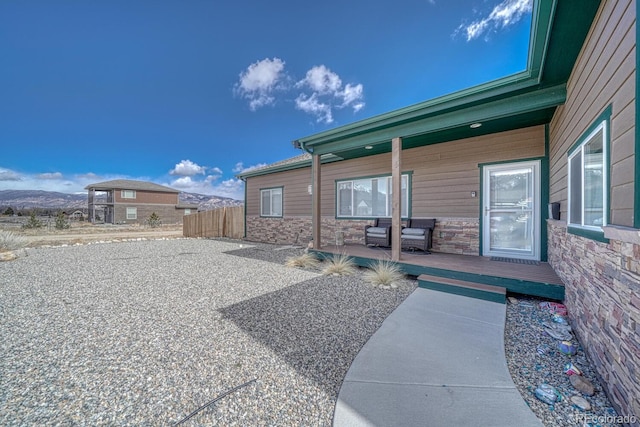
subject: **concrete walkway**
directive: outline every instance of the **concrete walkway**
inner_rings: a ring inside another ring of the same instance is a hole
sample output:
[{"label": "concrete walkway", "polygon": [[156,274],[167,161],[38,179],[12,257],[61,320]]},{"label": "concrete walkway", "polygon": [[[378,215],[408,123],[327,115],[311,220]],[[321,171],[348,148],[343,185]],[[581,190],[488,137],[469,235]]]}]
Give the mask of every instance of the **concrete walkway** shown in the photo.
[{"label": "concrete walkway", "polygon": [[510,376],[504,353],[505,305],[471,298],[418,288],[390,315],[357,355],[346,376],[340,391],[334,415],[334,427],[350,426],[543,426],[525,403]]}]

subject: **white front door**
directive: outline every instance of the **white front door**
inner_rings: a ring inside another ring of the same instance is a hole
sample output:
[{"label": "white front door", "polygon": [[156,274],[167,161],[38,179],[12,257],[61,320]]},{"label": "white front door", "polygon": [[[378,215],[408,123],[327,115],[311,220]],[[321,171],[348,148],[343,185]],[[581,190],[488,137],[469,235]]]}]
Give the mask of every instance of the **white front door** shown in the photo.
[{"label": "white front door", "polygon": [[540,161],[527,161],[483,166],[483,255],[534,260],[540,260]]}]

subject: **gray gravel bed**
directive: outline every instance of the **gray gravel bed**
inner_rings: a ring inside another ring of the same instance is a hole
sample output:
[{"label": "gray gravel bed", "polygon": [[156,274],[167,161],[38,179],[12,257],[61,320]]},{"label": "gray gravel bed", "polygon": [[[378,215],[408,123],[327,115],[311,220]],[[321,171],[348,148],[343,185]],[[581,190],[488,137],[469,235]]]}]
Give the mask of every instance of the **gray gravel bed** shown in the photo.
[{"label": "gray gravel bed", "polygon": [[[570,426],[597,425],[603,427],[620,425],[612,422],[617,414],[605,394],[594,369],[590,363],[582,347],[578,345],[578,353],[574,356],[567,356],[557,349],[557,341],[544,331],[543,322],[552,322],[552,315],[539,308],[539,303],[544,300],[533,298],[520,298],[517,304],[508,304],[505,334],[505,351],[508,365],[512,378],[525,401],[545,426]],[[592,396],[583,395],[571,385],[569,378],[564,372],[564,368],[567,363],[573,363],[595,387],[596,393]],[[552,405],[547,404],[535,397],[535,390],[541,383],[546,383],[554,387],[562,396],[562,400]],[[569,399],[573,396],[580,396],[587,400],[593,409],[584,411],[575,407]],[[538,346],[541,346],[542,354],[538,353]],[[570,321],[571,312],[567,316]],[[574,338],[573,343],[579,343]]]},{"label": "gray gravel bed", "polygon": [[302,252],[298,249],[284,249],[260,245],[253,249],[238,242],[201,239],[175,239],[33,249],[14,261],[0,263],[0,425],[171,425],[229,389],[256,378],[253,382],[197,414],[183,425],[330,425],[340,385],[355,355],[393,309],[416,287],[412,280],[396,290],[380,290],[365,283],[358,277],[326,277],[313,272],[283,267],[285,258]]}]

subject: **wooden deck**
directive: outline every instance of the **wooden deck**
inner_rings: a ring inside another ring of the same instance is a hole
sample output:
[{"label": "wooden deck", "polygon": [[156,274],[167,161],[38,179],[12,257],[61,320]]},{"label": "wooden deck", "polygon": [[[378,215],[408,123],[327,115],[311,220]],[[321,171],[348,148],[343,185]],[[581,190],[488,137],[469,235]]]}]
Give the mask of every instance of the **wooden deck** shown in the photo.
[{"label": "wooden deck", "polygon": [[[486,257],[439,253],[423,254],[420,250],[414,253],[403,251],[399,263],[405,273],[416,277],[421,274],[425,274],[498,286],[506,288],[510,292],[560,300],[564,300],[564,285],[549,264],[541,261],[538,265],[497,261],[493,261]],[[315,252],[322,256],[343,253],[352,257],[359,266],[366,266],[378,259],[391,259],[391,249],[367,247],[363,245],[346,245],[344,246],[327,246]]]}]

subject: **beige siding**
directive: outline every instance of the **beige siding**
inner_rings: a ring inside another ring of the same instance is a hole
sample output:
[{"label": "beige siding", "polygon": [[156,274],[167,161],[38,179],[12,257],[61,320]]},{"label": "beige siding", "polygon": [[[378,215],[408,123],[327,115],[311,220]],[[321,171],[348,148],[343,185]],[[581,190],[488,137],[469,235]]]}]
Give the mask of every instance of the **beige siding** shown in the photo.
[{"label": "beige siding", "polygon": [[[416,148],[402,151],[402,171],[412,171],[412,217],[453,217],[478,218],[480,197],[472,198],[470,193],[475,190],[480,195],[480,171],[477,164],[544,156],[544,126],[528,128]],[[335,180],[354,177],[391,173],[391,155],[389,153],[325,165],[322,169],[323,184],[322,205],[322,215],[335,216]]]},{"label": "beige siding", "polygon": [[617,225],[632,226],[633,222],[635,103],[635,52],[636,48],[635,25],[635,1],[629,0],[603,2],[568,82],[566,104],[558,109],[550,125],[550,201],[561,203],[562,218],[566,218],[567,202],[567,152],[606,107],[612,104],[611,131],[611,189],[610,193],[611,217],[610,222]]},{"label": "beige siding", "polygon": [[311,215],[311,196],[308,192],[308,187],[311,183],[311,169],[308,167],[283,172],[249,178],[247,181],[247,199],[246,203],[248,216],[260,216],[260,189],[276,187],[283,187],[283,216],[304,216]]},{"label": "beige siding", "polygon": [[[480,194],[480,171],[477,164],[544,156],[544,126],[528,128],[406,150],[402,154],[402,171],[412,171],[412,216],[478,218],[480,197],[472,198],[470,192],[475,191]],[[260,203],[259,192],[260,188],[284,186],[284,216],[309,216],[311,212],[311,198],[307,190],[311,177],[311,171],[308,167],[291,171],[250,178],[247,184],[247,215],[259,215]],[[386,174],[391,174],[391,153],[384,154],[337,162],[322,165],[321,214],[326,217],[335,217],[335,180]]]}]

